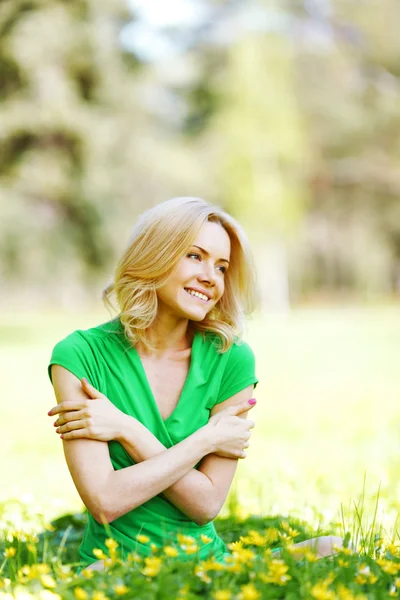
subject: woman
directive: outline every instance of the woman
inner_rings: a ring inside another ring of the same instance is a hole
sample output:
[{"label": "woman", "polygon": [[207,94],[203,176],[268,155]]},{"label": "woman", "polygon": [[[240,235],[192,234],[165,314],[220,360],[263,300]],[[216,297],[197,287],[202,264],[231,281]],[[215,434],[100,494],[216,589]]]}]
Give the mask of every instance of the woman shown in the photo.
[{"label": "woman", "polygon": [[[119,317],[110,322],[85,331],[76,331],[55,346],[49,368],[58,404],[48,415],[57,415],[56,430],[63,439],[66,460],[76,487],[89,512],[88,523],[80,549],[81,564],[102,568],[93,552],[94,547],[106,551],[105,540],[113,535],[124,555],[133,550],[144,556],[150,553],[146,538],[161,547],[180,533],[194,538],[199,546],[199,559],[210,555],[222,560],[226,550],[212,523],[223,505],[235,472],[238,459],[245,457],[253,421],[245,417],[256,402],[252,397],[257,381],[254,369],[254,356],[249,346],[241,341],[244,314],[252,311],[254,296],[254,269],[246,237],[238,223],[220,208],[209,205],[200,198],[174,198],[146,211],[135,226],[130,244],[117,266],[113,283],[105,291],[106,301],[114,291],[119,307]],[[306,546],[315,543],[321,556],[332,553],[334,543],[342,544],[340,538],[327,537],[309,541]]]}]

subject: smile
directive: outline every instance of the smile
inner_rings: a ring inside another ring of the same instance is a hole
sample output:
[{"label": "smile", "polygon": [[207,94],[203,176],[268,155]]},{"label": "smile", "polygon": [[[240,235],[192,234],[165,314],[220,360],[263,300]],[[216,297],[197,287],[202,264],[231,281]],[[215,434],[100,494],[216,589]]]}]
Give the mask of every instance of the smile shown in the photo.
[{"label": "smile", "polygon": [[209,301],[209,298],[205,295],[201,293],[194,290],[188,288],[184,288],[187,293],[192,296],[200,300],[201,302],[206,303]]}]

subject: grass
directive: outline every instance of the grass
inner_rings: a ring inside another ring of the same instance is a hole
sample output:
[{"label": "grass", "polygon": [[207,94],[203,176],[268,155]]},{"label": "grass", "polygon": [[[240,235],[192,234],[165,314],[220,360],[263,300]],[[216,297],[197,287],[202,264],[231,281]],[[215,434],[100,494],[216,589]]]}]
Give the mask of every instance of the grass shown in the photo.
[{"label": "grass", "polygon": [[[76,576],[69,566],[82,534],[83,515],[59,517],[47,531],[45,524],[56,516],[82,509],[64,462],[61,446],[46,414],[55,401],[45,368],[53,345],[73,329],[89,327],[107,319],[107,313],[78,314],[9,315],[0,322],[0,360],[3,367],[3,413],[0,450],[7,459],[3,464],[0,511],[0,555],[5,554],[0,569],[0,600],[71,600],[105,600],[122,596],[139,599],[208,598],[215,600],[252,600],[275,598],[329,600],[363,600],[400,597],[400,546],[397,531],[397,515],[400,405],[397,362],[400,349],[400,310],[392,307],[352,308],[333,309],[300,309],[286,315],[271,314],[250,322],[247,338],[256,353],[259,382],[255,395],[259,402],[251,414],[256,422],[248,458],[240,463],[235,483],[224,509],[225,518],[217,520],[217,528],[227,543],[242,537],[241,545],[232,548],[232,569],[219,569],[210,561],[204,565],[195,560],[183,562],[158,552],[147,562],[120,562],[114,541],[109,543],[108,573]],[[349,533],[360,554],[344,551],[333,558],[316,561],[311,554],[295,561],[290,546],[291,534],[297,542],[324,528],[336,533]],[[278,560],[264,550],[272,542],[288,546]]]},{"label": "grass", "polygon": [[[314,525],[348,518],[363,495],[363,520],[372,519],[379,489],[379,501],[376,518],[390,535],[397,515],[400,405],[399,401],[398,358],[400,351],[400,310],[392,307],[352,308],[335,309],[300,309],[286,315],[271,314],[251,320],[247,337],[257,356],[257,373],[260,381],[255,394],[259,403],[251,413],[256,422],[248,458],[240,463],[233,491],[238,497],[244,513],[287,514],[306,519]],[[108,319],[107,313],[97,309],[90,315],[74,314],[7,315],[0,323],[0,360],[3,367],[3,412],[0,451],[6,458],[0,499],[15,497],[24,499],[50,518],[68,511],[79,510],[81,506],[65,464],[61,446],[46,414],[54,401],[46,369],[53,344],[76,328],[92,326]]]}]

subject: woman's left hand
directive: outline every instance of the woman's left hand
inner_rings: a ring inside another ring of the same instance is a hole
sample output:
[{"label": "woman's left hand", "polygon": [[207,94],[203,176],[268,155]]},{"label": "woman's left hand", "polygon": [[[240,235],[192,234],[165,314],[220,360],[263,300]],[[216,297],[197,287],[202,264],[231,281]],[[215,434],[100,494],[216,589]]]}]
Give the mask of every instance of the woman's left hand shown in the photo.
[{"label": "woman's left hand", "polygon": [[58,415],[57,419],[54,424],[56,431],[62,439],[67,440],[82,438],[87,438],[102,441],[118,440],[122,435],[124,423],[129,416],[124,413],[114,406],[106,396],[97,390],[83,377],[81,383],[82,389],[90,397],[85,399],[81,398],[74,400],[66,400],[51,409],[48,414],[51,416]]}]

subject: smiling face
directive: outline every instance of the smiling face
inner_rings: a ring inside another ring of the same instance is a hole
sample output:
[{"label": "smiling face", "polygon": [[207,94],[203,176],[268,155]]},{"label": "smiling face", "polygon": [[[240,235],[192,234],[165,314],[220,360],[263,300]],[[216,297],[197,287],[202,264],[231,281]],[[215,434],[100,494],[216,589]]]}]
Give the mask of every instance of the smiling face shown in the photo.
[{"label": "smiling face", "polygon": [[166,312],[177,317],[198,321],[202,321],[218,302],[223,295],[225,287],[224,280],[229,264],[231,245],[229,235],[219,223],[207,221],[202,227],[199,233],[187,252],[180,260],[167,281],[157,292],[159,305],[158,312]]}]

